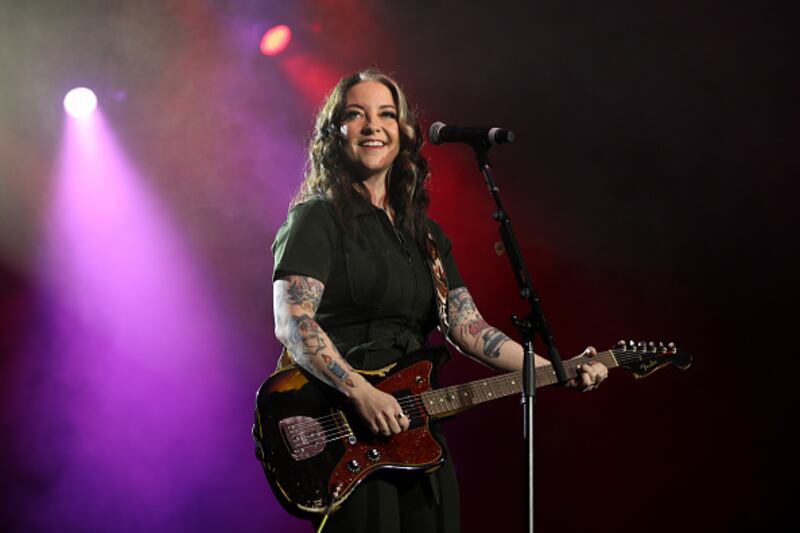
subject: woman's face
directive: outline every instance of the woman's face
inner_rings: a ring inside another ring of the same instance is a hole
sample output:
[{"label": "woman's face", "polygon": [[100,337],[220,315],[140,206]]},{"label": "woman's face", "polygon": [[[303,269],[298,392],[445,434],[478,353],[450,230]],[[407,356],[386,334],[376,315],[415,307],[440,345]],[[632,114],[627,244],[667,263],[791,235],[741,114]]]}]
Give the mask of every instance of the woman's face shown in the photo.
[{"label": "woman's face", "polygon": [[389,88],[377,81],[363,81],[350,88],[346,95],[342,121],[340,127],[340,132],[343,138],[343,152],[349,168],[356,178],[362,181],[377,177],[382,180],[399,152],[399,139],[398,112]]}]

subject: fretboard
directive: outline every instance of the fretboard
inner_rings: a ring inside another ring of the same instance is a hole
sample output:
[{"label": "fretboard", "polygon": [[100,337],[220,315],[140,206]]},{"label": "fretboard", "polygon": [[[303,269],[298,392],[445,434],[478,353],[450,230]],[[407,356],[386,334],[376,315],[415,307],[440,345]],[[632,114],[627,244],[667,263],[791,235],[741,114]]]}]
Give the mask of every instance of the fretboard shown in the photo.
[{"label": "fretboard", "polygon": [[[520,393],[522,389],[522,371],[517,371],[463,384],[456,385],[426,392],[420,395],[428,413],[432,417],[443,417],[485,402]],[[592,361],[603,363],[606,367],[611,368],[618,366],[613,350],[598,353],[595,357],[581,357],[562,362],[568,378],[576,378],[578,366]],[[556,373],[550,364],[535,368],[535,384],[537,388],[557,383]]]}]

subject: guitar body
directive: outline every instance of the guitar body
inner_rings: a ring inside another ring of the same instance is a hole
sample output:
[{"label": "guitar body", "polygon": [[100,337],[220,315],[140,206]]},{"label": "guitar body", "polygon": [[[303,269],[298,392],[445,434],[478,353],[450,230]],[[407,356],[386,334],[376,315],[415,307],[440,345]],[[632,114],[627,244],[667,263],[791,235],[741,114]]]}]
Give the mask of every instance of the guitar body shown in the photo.
[{"label": "guitar body", "polygon": [[365,375],[377,388],[397,397],[412,423],[408,431],[389,437],[378,437],[362,424],[361,419],[347,402],[345,396],[297,367],[277,372],[262,384],[257,394],[255,423],[253,433],[257,446],[257,453],[274,494],[288,512],[302,518],[326,512],[334,494],[333,510],[337,508],[367,476],[384,469],[429,470],[445,462],[444,449],[430,431],[428,415],[418,395],[432,389],[435,370],[440,361],[437,350],[430,350],[393,367],[386,377]]}]

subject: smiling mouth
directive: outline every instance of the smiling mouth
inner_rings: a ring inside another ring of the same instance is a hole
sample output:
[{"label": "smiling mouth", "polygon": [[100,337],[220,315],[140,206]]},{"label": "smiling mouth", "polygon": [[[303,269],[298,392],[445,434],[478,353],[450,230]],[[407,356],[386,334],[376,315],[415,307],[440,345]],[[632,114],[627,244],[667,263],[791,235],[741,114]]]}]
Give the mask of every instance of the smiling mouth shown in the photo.
[{"label": "smiling mouth", "polygon": [[363,141],[357,144],[362,147],[373,148],[378,148],[383,147],[387,144],[385,142],[378,140],[366,140],[368,141]]}]

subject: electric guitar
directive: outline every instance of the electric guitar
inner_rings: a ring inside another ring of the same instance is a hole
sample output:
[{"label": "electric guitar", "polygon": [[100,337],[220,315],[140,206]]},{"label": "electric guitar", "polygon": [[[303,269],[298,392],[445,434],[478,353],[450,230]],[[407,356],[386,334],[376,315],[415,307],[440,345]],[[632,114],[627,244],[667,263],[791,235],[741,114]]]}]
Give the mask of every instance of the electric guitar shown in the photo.
[{"label": "electric guitar", "polygon": [[[288,512],[301,518],[336,510],[366,477],[382,469],[431,470],[445,462],[444,449],[430,431],[429,420],[447,417],[476,405],[521,392],[522,372],[513,372],[444,388],[436,388],[436,370],[446,356],[446,348],[421,350],[382,370],[366,373],[365,377],[379,389],[396,397],[410,423],[409,429],[391,437],[375,436],[363,423],[344,395],[297,367],[278,371],[263,383],[257,394],[253,431],[257,454],[274,494]],[[597,360],[609,368],[623,367],[640,379],[669,364],[685,371],[691,364],[691,355],[676,348],[674,344],[628,342],[592,357],[579,357],[563,362],[568,378],[577,377],[579,365]],[[535,388],[558,383],[553,368],[549,365],[535,368]]]}]

